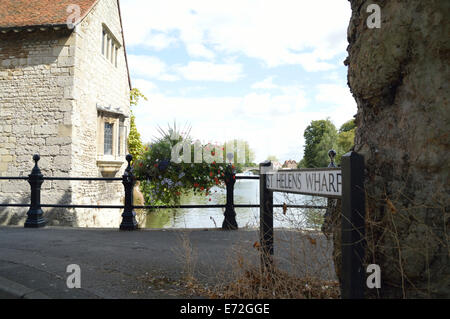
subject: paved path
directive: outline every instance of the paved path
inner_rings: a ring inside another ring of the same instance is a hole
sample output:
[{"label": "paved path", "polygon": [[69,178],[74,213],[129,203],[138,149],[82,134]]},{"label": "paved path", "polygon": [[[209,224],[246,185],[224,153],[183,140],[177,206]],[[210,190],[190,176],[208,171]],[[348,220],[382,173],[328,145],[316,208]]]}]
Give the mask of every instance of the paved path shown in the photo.
[{"label": "paved path", "polygon": [[[257,230],[222,231],[216,230],[143,230],[131,232],[124,232],[114,229],[89,229],[54,227],[47,227],[43,229],[25,229],[21,227],[0,227],[0,298],[181,298],[199,298],[203,296],[193,296],[180,285],[186,274],[191,273],[203,284],[213,285],[226,279],[235,267],[235,262],[241,255],[246,262],[257,264],[259,260],[258,251],[253,246],[259,236]],[[330,256],[331,246],[322,236],[284,230],[275,230],[275,260],[281,268],[293,273],[315,272],[326,278],[333,278],[333,267]],[[81,269],[81,289],[68,289],[66,285],[67,274],[66,267],[70,264],[78,264]]]}]

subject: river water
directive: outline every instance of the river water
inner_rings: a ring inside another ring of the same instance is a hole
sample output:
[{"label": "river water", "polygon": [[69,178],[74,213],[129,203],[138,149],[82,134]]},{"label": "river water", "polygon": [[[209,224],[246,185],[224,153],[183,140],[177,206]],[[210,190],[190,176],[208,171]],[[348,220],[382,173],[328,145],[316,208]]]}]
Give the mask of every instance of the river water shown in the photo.
[{"label": "river water", "polygon": [[[218,228],[222,227],[224,208],[197,208],[195,209],[167,209],[150,212],[148,212],[145,222],[145,228]],[[289,209],[284,214],[282,208],[274,208],[274,227],[281,228],[296,228],[308,226],[308,218],[309,214],[304,209]],[[237,180],[235,186],[235,204],[259,204],[259,180]],[[226,200],[226,191],[222,188],[216,187],[212,189],[212,195],[207,197],[191,195],[182,197],[181,204],[186,205],[199,205],[206,204],[210,205],[219,204],[225,204]],[[324,200],[316,197],[292,194],[274,193],[274,204],[295,204],[299,205],[304,204],[325,205]],[[259,227],[259,208],[235,208],[236,214],[236,218],[239,228],[254,228]],[[323,210],[313,210],[317,213],[323,213]]]}]

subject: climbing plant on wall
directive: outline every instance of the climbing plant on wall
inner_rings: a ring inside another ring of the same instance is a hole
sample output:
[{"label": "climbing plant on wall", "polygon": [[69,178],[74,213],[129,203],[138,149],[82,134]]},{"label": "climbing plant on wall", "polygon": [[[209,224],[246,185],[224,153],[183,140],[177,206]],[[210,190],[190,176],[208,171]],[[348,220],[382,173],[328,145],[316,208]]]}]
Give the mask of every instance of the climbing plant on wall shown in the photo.
[{"label": "climbing plant on wall", "polygon": [[[135,122],[135,118],[131,108],[130,122],[130,132],[128,138],[128,153],[132,155],[134,159],[138,159],[141,154],[143,153],[144,149],[140,134],[137,129]],[[132,109],[133,106],[137,106],[141,98],[146,101],[148,100],[136,87],[130,91],[130,105]]]}]

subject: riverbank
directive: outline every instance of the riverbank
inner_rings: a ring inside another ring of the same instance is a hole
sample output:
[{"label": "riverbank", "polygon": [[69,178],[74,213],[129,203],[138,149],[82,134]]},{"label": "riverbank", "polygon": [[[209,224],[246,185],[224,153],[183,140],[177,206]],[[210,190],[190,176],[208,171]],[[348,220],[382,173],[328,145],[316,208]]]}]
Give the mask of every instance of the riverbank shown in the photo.
[{"label": "riverbank", "polygon": [[[153,230],[145,229],[133,232],[122,232],[115,229],[90,229],[55,227],[47,227],[43,229],[25,229],[21,227],[0,227],[0,297],[59,298],[205,298],[184,288],[185,277],[192,276],[201,284],[210,286],[226,279],[232,272],[237,256],[245,256],[247,262],[257,265],[259,261],[258,249],[254,247],[258,239],[258,230],[225,231],[208,229],[162,230]],[[282,268],[294,274],[306,271],[320,271],[322,278],[333,279],[333,266],[331,260],[331,244],[318,233],[304,233],[288,230],[275,230],[275,261]],[[65,282],[70,274],[66,272],[67,265],[78,264],[81,270],[81,289],[68,289]]]}]

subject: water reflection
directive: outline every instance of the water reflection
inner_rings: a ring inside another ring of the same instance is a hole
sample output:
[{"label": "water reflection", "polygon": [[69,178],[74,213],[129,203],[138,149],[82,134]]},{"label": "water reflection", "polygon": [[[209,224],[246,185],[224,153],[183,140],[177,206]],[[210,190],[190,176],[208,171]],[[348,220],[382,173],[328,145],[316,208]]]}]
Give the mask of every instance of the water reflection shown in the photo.
[{"label": "water reflection", "polygon": [[[222,226],[224,209],[220,208],[197,208],[193,209],[168,209],[149,212],[147,215],[145,228],[219,228]],[[259,204],[259,180],[237,180],[235,187],[235,204]],[[288,214],[284,215],[281,209],[274,209],[274,227],[281,227],[290,228],[297,227],[304,221],[303,210],[297,209],[290,209]],[[212,189],[212,196],[196,196],[192,194],[181,199],[181,204],[188,205],[217,204],[225,204],[226,198],[225,189],[216,187]],[[252,228],[259,227],[259,208],[236,208],[236,220],[240,228],[247,227]],[[300,204],[309,203],[313,198],[309,196],[277,193],[274,193],[274,203],[281,203]],[[324,204],[323,200],[315,198],[315,204]]]}]

